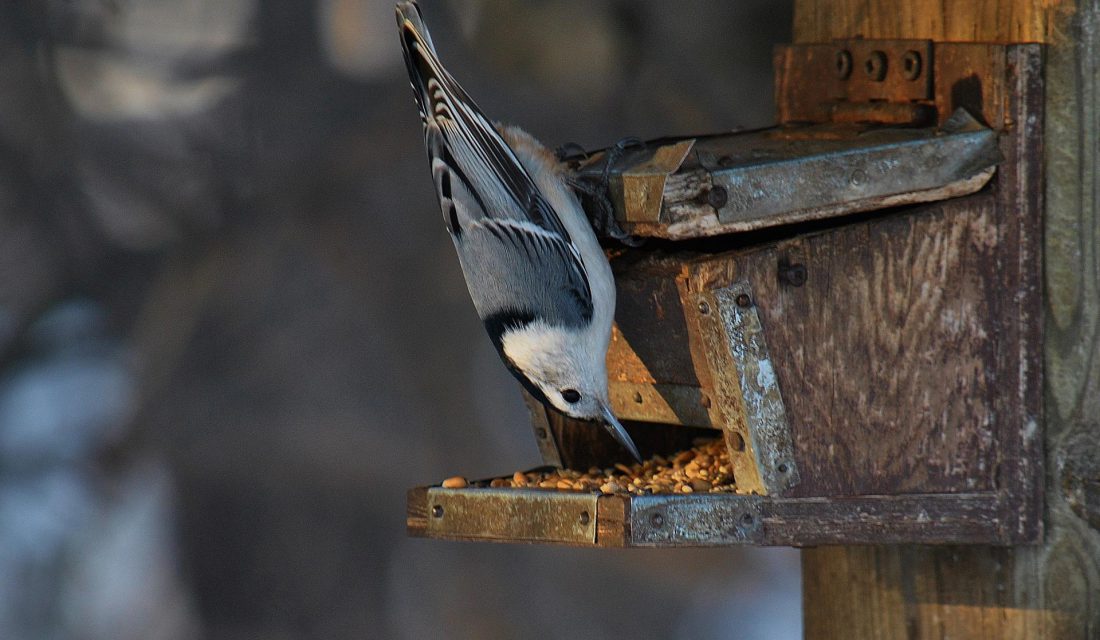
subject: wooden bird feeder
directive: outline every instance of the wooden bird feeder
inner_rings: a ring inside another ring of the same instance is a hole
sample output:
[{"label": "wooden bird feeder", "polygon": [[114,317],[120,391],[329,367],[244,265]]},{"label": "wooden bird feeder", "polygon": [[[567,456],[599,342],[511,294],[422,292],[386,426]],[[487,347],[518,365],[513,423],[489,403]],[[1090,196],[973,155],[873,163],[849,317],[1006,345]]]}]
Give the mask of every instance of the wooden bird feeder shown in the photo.
[{"label": "wooden bird feeder", "polygon": [[[1039,45],[945,43],[922,40],[844,40],[777,47],[775,55],[778,125],[766,130],[658,141],[626,151],[613,165],[610,197],[623,228],[650,242],[612,256],[618,288],[617,321],[608,360],[612,404],[646,455],[669,454],[704,433],[725,439],[738,493],[624,495],[533,489],[420,487],[409,492],[407,529],[414,535],[441,538],[599,546],[806,545],[874,543],[1034,544],[1042,535],[1042,505],[1041,180],[1043,60]],[[624,454],[601,428],[569,420],[532,403],[534,429],[546,464],[584,469],[622,461]],[[582,176],[600,172],[604,159],[599,154],[577,165]]]}]

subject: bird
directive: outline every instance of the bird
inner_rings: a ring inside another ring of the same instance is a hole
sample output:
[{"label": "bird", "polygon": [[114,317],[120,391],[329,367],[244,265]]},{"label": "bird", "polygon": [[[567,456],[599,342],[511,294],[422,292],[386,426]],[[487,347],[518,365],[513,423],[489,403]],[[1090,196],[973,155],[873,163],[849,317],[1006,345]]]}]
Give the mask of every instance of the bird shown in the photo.
[{"label": "bird", "polygon": [[506,366],[528,392],[546,406],[571,418],[602,424],[636,461],[641,461],[637,447],[610,408],[606,359],[614,317],[616,288],[611,268],[575,192],[570,187],[569,171],[550,150],[518,126],[492,123],[441,63],[417,3],[403,1],[395,6],[404,58],[424,128],[424,138],[436,194],[446,226],[455,247],[471,299],[494,347]]}]

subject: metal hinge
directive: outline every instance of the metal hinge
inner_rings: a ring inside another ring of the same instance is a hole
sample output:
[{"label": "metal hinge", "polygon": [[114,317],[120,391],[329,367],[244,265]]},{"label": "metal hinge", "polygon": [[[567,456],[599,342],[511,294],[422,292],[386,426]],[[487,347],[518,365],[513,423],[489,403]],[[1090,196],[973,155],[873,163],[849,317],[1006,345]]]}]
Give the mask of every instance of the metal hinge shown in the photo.
[{"label": "metal hinge", "polygon": [[837,40],[824,44],[785,45],[776,49],[775,58],[777,89],[778,121],[782,123],[801,122],[870,122],[887,124],[928,125],[936,123],[934,46],[931,40],[857,40]]}]

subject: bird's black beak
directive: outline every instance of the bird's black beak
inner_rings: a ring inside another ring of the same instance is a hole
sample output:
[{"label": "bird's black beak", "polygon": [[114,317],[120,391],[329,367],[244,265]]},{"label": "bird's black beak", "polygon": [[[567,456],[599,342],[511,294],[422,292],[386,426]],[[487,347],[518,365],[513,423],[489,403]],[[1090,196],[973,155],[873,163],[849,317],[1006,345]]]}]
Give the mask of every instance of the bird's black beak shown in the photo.
[{"label": "bird's black beak", "polygon": [[600,407],[603,421],[607,429],[616,440],[625,448],[630,452],[632,456],[637,462],[641,463],[642,459],[636,446],[627,432],[611,411],[607,405],[601,402]]}]

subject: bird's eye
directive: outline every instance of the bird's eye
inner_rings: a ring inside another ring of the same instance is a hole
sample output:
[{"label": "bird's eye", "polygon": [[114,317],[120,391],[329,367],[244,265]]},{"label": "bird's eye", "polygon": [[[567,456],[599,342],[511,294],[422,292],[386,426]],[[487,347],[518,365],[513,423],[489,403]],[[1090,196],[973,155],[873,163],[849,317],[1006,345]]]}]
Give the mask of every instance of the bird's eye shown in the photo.
[{"label": "bird's eye", "polygon": [[561,392],[562,397],[565,401],[571,404],[573,404],[579,401],[581,397],[580,393],[574,389],[566,389]]}]

